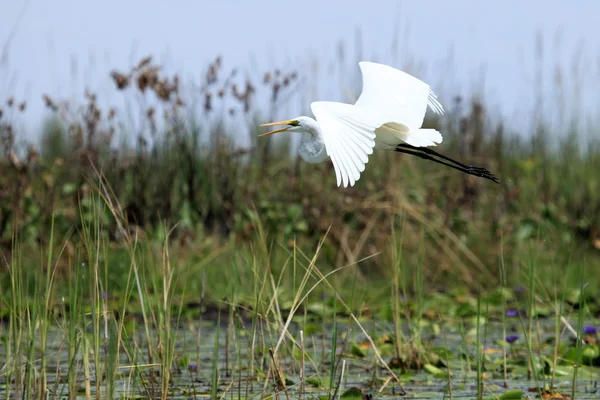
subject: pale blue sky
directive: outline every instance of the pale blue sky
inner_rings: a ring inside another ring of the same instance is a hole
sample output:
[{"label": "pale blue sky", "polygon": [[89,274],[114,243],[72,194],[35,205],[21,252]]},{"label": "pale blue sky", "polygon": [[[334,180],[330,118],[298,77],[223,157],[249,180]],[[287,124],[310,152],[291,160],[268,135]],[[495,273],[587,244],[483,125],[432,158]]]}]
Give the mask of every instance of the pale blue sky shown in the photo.
[{"label": "pale blue sky", "polygon": [[[485,93],[504,115],[514,118],[519,129],[527,129],[534,102],[536,69],[535,56],[536,31],[542,32],[544,52],[543,73],[546,113],[556,118],[554,83],[556,65],[563,69],[568,106],[578,105],[574,99],[581,99],[582,107],[593,116],[600,106],[600,33],[599,28],[600,2],[593,0],[567,2],[563,0],[495,1],[458,0],[452,1],[392,1],[321,1],[317,0],[289,1],[260,0],[246,1],[200,1],[112,0],[94,1],[72,0],[0,0],[0,46],[4,46],[0,63],[0,97],[11,95],[29,100],[28,121],[39,121],[43,111],[41,93],[65,97],[82,93],[85,85],[97,91],[107,104],[119,104],[120,97],[113,91],[108,72],[115,67],[125,69],[144,55],[152,54],[170,69],[198,82],[204,68],[217,54],[222,54],[226,67],[238,67],[250,76],[273,66],[309,72],[312,60],[317,59],[322,68],[317,81],[309,83],[319,87],[319,99],[340,99],[340,80],[347,82],[356,77],[328,75],[325,68],[336,60],[338,43],[342,41],[353,51],[357,29],[361,32],[362,58],[390,63],[403,69],[415,60],[425,67],[414,72],[427,80],[446,102],[457,92],[469,93],[484,82]],[[348,54],[344,71],[357,74],[356,55]],[[574,73],[574,63],[581,66]]]}]

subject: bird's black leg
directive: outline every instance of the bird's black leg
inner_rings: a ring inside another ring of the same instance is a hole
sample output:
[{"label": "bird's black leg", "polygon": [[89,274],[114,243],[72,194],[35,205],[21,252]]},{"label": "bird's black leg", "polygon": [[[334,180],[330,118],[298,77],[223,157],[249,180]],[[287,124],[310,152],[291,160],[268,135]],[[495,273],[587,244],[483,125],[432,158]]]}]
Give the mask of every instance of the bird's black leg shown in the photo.
[{"label": "bird's black leg", "polygon": [[431,155],[436,156],[447,161],[449,161],[463,168],[468,169],[472,169],[476,171],[485,171],[489,172],[487,169],[464,164],[451,158],[436,152],[430,148],[426,147],[416,147],[411,145],[405,144],[400,144],[396,147],[401,147],[413,150],[414,151],[420,151]]},{"label": "bird's black leg", "polygon": [[[493,181],[499,183],[498,179],[487,169],[464,164],[450,158],[442,155],[426,147],[417,147],[404,144],[399,144],[393,151],[414,155],[423,159],[433,161],[468,174],[488,179]],[[433,158],[434,156],[437,156],[444,160]],[[450,162],[443,161],[446,160]]]}]

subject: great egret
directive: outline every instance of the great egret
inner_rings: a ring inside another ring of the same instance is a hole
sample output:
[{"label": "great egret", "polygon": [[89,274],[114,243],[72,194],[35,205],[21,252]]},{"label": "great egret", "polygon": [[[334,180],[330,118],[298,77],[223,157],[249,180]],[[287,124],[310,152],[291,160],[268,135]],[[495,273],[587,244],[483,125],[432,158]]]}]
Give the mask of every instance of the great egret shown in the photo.
[{"label": "great egret", "polygon": [[439,163],[466,173],[491,180],[498,183],[498,179],[487,169],[464,164],[436,152],[425,146],[434,146],[442,142],[442,135],[437,130],[421,128],[428,105],[436,114],[443,114],[444,110],[437,97],[427,84],[409,74],[386,65],[363,61],[359,63],[363,80],[363,91],[354,105],[327,101],[318,101],[311,103],[311,108],[317,120],[303,116],[292,119],[262,124],[261,126],[287,125],[283,127],[258,136],[265,136],[280,132],[299,132],[303,133],[299,149],[300,158],[309,163],[321,163],[330,157],[334,167],[338,186],[353,186],[360,177],[374,148],[391,150],[412,155]]}]

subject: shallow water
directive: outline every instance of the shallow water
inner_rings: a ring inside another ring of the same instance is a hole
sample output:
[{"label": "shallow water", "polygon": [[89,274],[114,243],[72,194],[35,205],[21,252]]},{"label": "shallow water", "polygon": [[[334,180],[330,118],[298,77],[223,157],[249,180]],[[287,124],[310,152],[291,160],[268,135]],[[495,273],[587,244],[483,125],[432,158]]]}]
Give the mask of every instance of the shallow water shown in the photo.
[{"label": "shallow water", "polygon": [[[281,331],[267,323],[257,326],[253,344],[252,325],[228,329],[227,324],[222,324],[219,330],[218,368],[219,374],[218,392],[228,398],[260,398],[264,394],[274,393],[273,378],[265,385],[265,377],[272,363],[267,349],[274,347]],[[365,336],[356,324],[338,323],[337,360],[345,360],[344,375],[341,392],[356,386],[374,397],[399,398],[449,398],[448,378],[435,376],[423,366],[418,370],[411,368],[405,375],[394,369],[401,380],[404,391],[398,385],[393,388],[385,383],[391,375],[377,360],[372,350],[367,350],[365,357],[359,357],[350,347],[365,345]],[[217,328],[214,322],[190,323],[183,324],[175,333],[175,364],[172,370],[171,399],[187,399],[210,396],[214,374],[213,360]],[[544,378],[528,380],[526,372],[527,348],[518,341],[509,348],[508,361],[507,390],[504,386],[501,349],[502,329],[501,324],[489,322],[485,330],[484,351],[487,357],[484,363],[484,395],[501,394],[510,389],[519,389],[526,392],[544,382]],[[467,335],[458,328],[445,327],[443,335],[423,328],[422,340],[426,348],[447,348],[452,356],[450,362],[452,398],[474,398],[476,391],[476,344],[467,327]],[[160,366],[147,364],[159,362],[154,348],[155,358],[150,360],[145,340],[145,330],[138,329],[134,338],[128,340],[132,350],[138,348],[130,357],[121,349],[115,388],[116,397],[131,398],[152,398],[160,396]],[[312,386],[317,378],[326,386],[330,380],[333,329],[330,324],[320,332],[305,335],[305,376],[307,380],[303,391],[306,396],[313,397],[329,393],[326,388]],[[63,333],[54,328],[49,335],[47,380],[51,398],[65,398],[68,394],[68,344]],[[287,387],[290,398],[298,398],[299,362],[290,355],[291,341],[287,338],[280,347],[277,359],[279,368],[288,380]],[[600,399],[600,390],[597,386],[600,378],[600,368],[580,368],[575,395],[581,399]],[[395,332],[389,323],[366,322],[363,326],[375,340]],[[76,359],[78,389],[77,398],[85,398],[85,383],[81,350]],[[553,338],[554,320],[540,323],[539,339],[542,343]],[[561,393],[571,394],[572,375],[556,377],[555,386]],[[377,343],[384,361],[388,362],[394,357],[389,345]],[[7,398],[6,372],[2,370],[0,377],[0,398]],[[95,376],[91,372],[90,393],[94,399],[96,389]],[[298,325],[292,324],[290,331],[295,340],[299,340]],[[3,345],[0,349],[0,360],[7,360],[7,349]],[[508,334],[519,333],[518,327],[508,324]],[[103,364],[108,357],[102,348],[98,359]],[[339,379],[342,365],[340,361],[336,370],[335,384]],[[40,367],[39,346],[36,346],[36,368]],[[258,373],[253,380],[249,370],[252,363]],[[566,343],[570,341],[570,334],[566,331],[560,339]],[[562,363],[562,372],[569,372],[568,363]],[[90,365],[93,372],[94,358],[90,352]],[[106,382],[100,382],[101,393],[106,389]],[[200,352],[196,351],[200,329]],[[254,359],[250,356],[252,346],[256,349]],[[538,397],[535,389],[529,396]],[[280,392],[280,398],[285,399],[285,395]],[[11,387],[11,398],[15,394]],[[405,337],[412,337],[405,331]]]}]

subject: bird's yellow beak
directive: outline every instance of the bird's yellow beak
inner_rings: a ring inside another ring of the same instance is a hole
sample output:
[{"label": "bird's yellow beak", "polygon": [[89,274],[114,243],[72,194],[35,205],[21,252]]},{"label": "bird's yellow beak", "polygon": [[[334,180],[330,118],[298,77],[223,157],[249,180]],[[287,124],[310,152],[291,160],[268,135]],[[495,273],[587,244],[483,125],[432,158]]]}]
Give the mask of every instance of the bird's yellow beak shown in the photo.
[{"label": "bird's yellow beak", "polygon": [[[273,122],[262,124],[259,126],[268,126],[285,125],[289,125],[293,121],[291,120],[285,120],[281,121]],[[281,132],[287,131],[290,127],[284,127],[286,128],[282,128],[267,132],[259,135],[259,137],[270,135]]]}]

